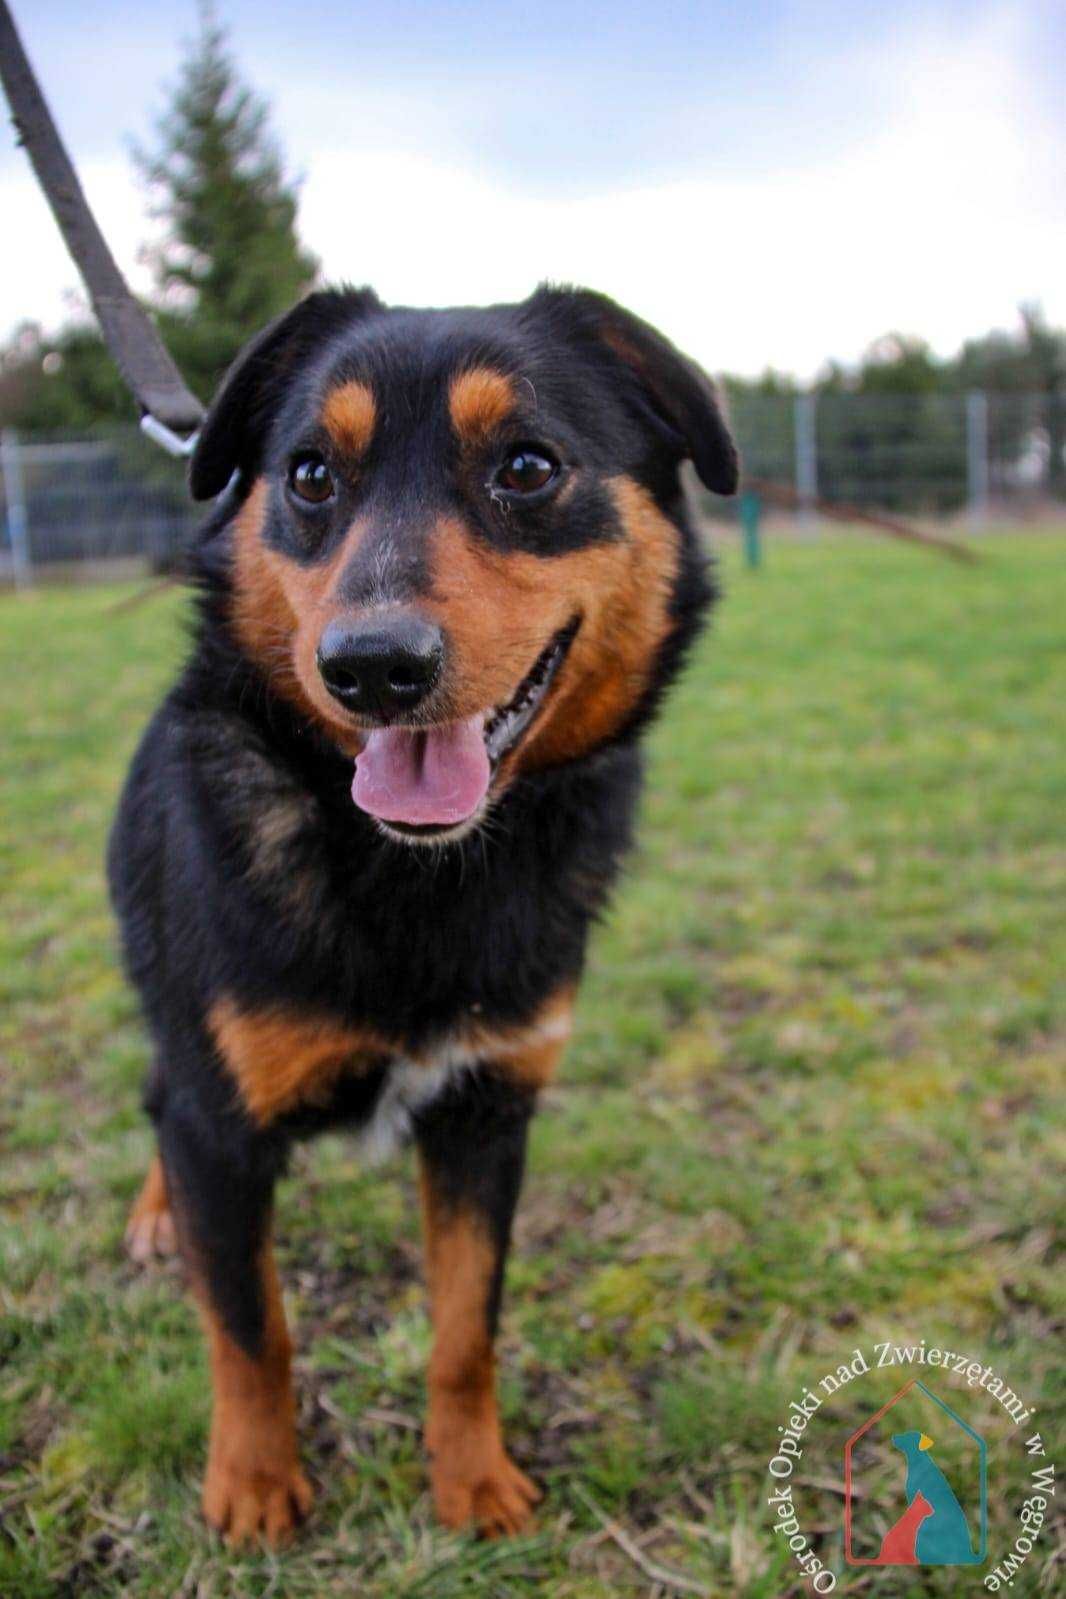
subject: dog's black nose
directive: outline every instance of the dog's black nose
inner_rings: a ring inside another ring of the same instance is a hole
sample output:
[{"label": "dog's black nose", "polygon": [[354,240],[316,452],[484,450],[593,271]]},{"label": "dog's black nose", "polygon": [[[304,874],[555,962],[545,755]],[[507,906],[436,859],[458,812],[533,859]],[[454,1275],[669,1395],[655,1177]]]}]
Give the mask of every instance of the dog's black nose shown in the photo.
[{"label": "dog's black nose", "polygon": [[438,678],[443,657],[443,640],[440,630],[431,623],[410,615],[401,615],[387,621],[380,620],[354,625],[334,621],[324,632],[317,651],[317,665],[328,691],[350,711],[385,720],[414,707],[426,696]]}]

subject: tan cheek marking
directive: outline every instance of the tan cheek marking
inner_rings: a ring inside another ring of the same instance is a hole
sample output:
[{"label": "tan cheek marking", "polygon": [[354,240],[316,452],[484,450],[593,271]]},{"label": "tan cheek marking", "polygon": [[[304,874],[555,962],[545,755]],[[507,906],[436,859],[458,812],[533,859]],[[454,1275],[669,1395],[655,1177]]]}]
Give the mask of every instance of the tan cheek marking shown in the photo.
[{"label": "tan cheek marking", "polygon": [[669,605],[678,566],[680,535],[639,484],[619,477],[610,486],[626,537],[550,558],[492,550],[455,519],[442,519],[433,533],[433,594],[425,609],[446,628],[452,642],[451,709],[456,718],[506,702],[549,639],[577,613],[583,617],[581,626],[540,723],[523,743],[502,776],[573,758],[616,731],[639,700],[651,676],[656,653],[670,632]]},{"label": "tan cheek marking", "polygon": [[490,368],[474,368],[459,375],[452,380],[449,390],[449,408],[452,425],[463,448],[475,448],[488,442],[493,434],[514,410],[515,396],[512,381],[503,374]]},{"label": "tan cheek marking", "polygon": [[377,422],[377,409],[374,395],[368,386],[358,381],[349,381],[332,391],[327,397],[321,412],[322,424],[338,449],[360,458],[368,452]]},{"label": "tan cheek marking", "polygon": [[261,536],[265,517],[268,488],[265,479],[258,479],[235,518],[233,552],[233,591],[232,622],[239,641],[249,657],[264,667],[273,668],[272,675],[281,676],[278,670],[294,629],[295,620],[272,562],[271,553],[263,546]]},{"label": "tan cheek marking", "polygon": [[508,700],[555,628],[565,625],[565,596],[555,583],[554,563],[494,550],[470,534],[457,518],[441,518],[431,534],[432,594],[422,604],[427,615],[442,625],[451,643],[452,664],[449,674],[450,711],[457,719]]},{"label": "tan cheek marking", "polygon": [[642,486],[622,476],[611,482],[611,491],[626,532],[625,540],[580,553],[596,559],[574,577],[585,579],[585,618],[540,726],[517,754],[521,769],[568,760],[612,734],[635,708],[651,679],[658,651],[671,632],[670,605],[680,558],[679,533]]},{"label": "tan cheek marking", "polygon": [[334,608],[331,597],[337,578],[352,554],[353,543],[362,533],[356,526],[328,564],[302,567],[265,546],[262,539],[269,485],[262,478],[256,482],[235,520],[232,625],[243,650],[261,669],[274,688],[311,720],[325,726],[341,748],[356,754],[361,741],[321,683],[315,662],[318,639]]},{"label": "tan cheek marking", "polygon": [[373,1059],[389,1052],[384,1041],[369,1030],[347,1028],[328,1019],[289,1014],[281,1010],[241,1011],[229,998],[223,998],[210,1007],[208,1026],[219,1053],[236,1082],[244,1104],[252,1118],[262,1126],[304,1103],[322,1101],[344,1069],[368,1067]]}]

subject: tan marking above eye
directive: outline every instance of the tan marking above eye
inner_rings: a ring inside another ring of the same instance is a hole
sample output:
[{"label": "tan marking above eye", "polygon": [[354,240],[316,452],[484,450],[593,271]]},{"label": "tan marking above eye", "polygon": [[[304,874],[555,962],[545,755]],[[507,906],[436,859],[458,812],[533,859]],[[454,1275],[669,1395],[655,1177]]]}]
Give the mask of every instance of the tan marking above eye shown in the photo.
[{"label": "tan marking above eye", "polygon": [[488,367],[476,367],[462,373],[452,380],[449,390],[449,410],[453,427],[461,444],[468,448],[483,446],[514,411],[516,402],[513,381],[503,373]]},{"label": "tan marking above eye", "polygon": [[377,407],[373,392],[366,384],[351,380],[331,391],[324,402],[321,414],[322,424],[338,449],[357,457],[366,455],[372,441],[377,421]]}]

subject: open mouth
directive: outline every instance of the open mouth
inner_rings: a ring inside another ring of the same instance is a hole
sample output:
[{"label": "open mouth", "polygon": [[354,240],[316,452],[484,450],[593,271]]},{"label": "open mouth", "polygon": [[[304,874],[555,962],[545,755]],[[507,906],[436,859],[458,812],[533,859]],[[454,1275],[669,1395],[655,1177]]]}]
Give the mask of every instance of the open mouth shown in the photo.
[{"label": "open mouth", "polygon": [[373,729],[357,759],[352,794],[355,804],[385,825],[385,830],[413,841],[430,841],[466,827],[480,815],[496,770],[505,757],[513,752],[533,724],[579,627],[577,618],[550,640],[507,704],[460,721],[426,728],[390,727]]},{"label": "open mouth", "polygon": [[514,748],[533,721],[562,662],[568,652],[578,627],[576,618],[556,635],[542,652],[508,704],[493,712],[485,723],[483,735],[490,762],[494,767]]}]

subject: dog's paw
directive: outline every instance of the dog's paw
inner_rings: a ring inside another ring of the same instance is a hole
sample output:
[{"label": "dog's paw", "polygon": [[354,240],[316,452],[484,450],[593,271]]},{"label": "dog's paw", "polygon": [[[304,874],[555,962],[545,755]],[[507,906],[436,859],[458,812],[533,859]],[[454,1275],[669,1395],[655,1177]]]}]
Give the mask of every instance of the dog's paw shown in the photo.
[{"label": "dog's paw", "polygon": [[222,1535],[231,1547],[261,1543],[277,1548],[290,1540],[296,1527],[309,1513],[313,1497],[311,1486],[295,1463],[279,1472],[243,1469],[233,1464],[213,1460],[209,1462],[203,1490],[202,1505],[205,1520]]},{"label": "dog's paw", "polygon": [[473,1469],[469,1466],[457,1469],[446,1462],[434,1462],[431,1473],[435,1511],[438,1519],[444,1526],[456,1529],[473,1527],[485,1537],[494,1538],[530,1530],[533,1506],[542,1498],[541,1492],[501,1448],[492,1459]]},{"label": "dog's paw", "polygon": [[168,1203],[164,1178],[160,1164],[157,1158],[149,1170],[139,1195],[131,1210],[125,1233],[125,1247],[130,1259],[139,1264],[146,1264],[155,1258],[173,1255],[178,1247],[173,1219]]}]

